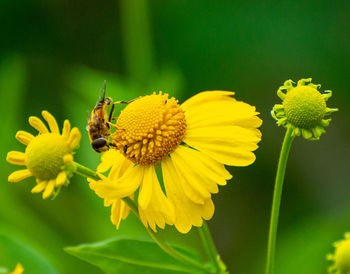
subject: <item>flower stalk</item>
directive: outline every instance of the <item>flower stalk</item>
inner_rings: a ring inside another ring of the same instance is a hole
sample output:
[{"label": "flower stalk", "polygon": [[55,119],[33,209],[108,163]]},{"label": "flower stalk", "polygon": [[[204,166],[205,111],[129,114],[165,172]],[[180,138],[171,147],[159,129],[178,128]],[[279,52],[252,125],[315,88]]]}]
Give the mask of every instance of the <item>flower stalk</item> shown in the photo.
[{"label": "flower stalk", "polygon": [[218,273],[222,274],[227,273],[225,264],[223,263],[218,254],[217,250],[210,233],[207,223],[204,220],[202,226],[198,228],[200,236],[200,237],[208,255],[214,265],[216,269],[216,273]]},{"label": "flower stalk", "polygon": [[272,207],[271,212],[270,225],[268,243],[267,255],[266,274],[274,274],[275,253],[276,245],[276,240],[278,224],[279,214],[282,192],[285,173],[289,152],[294,138],[293,134],[294,128],[291,126],[289,126],[286,132],[282,146],[278,164],[276,177],[275,182],[275,187],[274,191]]}]

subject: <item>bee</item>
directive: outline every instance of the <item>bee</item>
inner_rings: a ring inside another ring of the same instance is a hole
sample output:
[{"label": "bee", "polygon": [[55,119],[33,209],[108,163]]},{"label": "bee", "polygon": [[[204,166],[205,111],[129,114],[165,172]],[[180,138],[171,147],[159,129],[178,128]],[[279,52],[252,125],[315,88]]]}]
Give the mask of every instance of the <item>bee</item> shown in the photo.
[{"label": "bee", "polygon": [[[117,119],[113,117],[114,107],[115,109],[115,104],[121,103],[122,104],[129,104],[140,97],[134,99],[130,101],[119,101],[113,102],[112,98],[109,97],[105,98],[106,84],[105,80],[99,95],[99,98],[91,114],[88,124],[88,132],[91,145],[94,150],[99,153],[104,152],[109,150],[111,146],[116,148],[116,145],[112,143],[108,140],[110,133],[111,121]],[[107,113],[107,109],[109,105],[112,105],[109,115]]]},{"label": "bee", "polygon": [[88,124],[88,131],[89,137],[92,147],[96,152],[100,153],[109,150],[110,146],[114,146],[108,139],[110,132],[110,122],[112,119],[114,108],[114,103],[109,115],[107,113],[107,107],[114,101],[109,97],[105,98],[106,82],[105,80],[100,93],[99,98],[93,110],[92,110],[90,118]]}]

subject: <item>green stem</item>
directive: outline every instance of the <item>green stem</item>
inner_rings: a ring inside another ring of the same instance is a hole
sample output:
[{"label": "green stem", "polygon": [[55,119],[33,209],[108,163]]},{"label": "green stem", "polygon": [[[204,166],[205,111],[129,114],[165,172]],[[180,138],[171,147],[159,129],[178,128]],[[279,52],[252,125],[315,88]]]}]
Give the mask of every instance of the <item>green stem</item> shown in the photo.
[{"label": "green stem", "polygon": [[[206,267],[194,260],[184,255],[171,247],[166,243],[158,237],[156,233],[148,227],[145,227],[152,238],[157,244],[161,249],[174,258],[186,264],[191,265],[196,268],[202,271],[210,273],[210,271]],[[81,175],[81,176],[90,178],[94,180],[101,180],[101,179],[96,172],[78,163],[73,162],[74,170],[75,173]],[[133,200],[128,197],[122,198],[122,199],[130,208],[135,215],[140,219],[137,206]]]},{"label": "green stem", "polygon": [[226,267],[222,261],[221,262],[220,256],[219,256],[215,245],[213,240],[206,222],[204,220],[203,223],[202,227],[198,228],[201,240],[211,261],[215,267],[216,269],[216,273],[226,273]]},{"label": "green stem", "polygon": [[[152,238],[158,245],[158,246],[168,254],[178,260],[183,262],[184,263],[189,264],[195,266],[200,269],[206,271],[207,269],[202,265],[188,257],[185,256],[165,243],[163,240],[159,239],[156,233],[148,227],[145,227]],[[134,201],[127,197],[122,199],[130,208],[136,216],[140,219],[138,212],[138,209]]]},{"label": "green stem", "polygon": [[294,127],[289,127],[285,135],[280,155],[278,164],[276,177],[275,182],[275,186],[271,214],[269,234],[267,254],[266,274],[273,274],[274,272],[275,255],[276,241],[278,222],[279,214],[283,185],[284,178],[288,157],[292,142],[294,138],[292,135]]},{"label": "green stem", "polygon": [[120,11],[122,34],[122,38],[124,45],[125,59],[127,71],[130,78],[140,84],[145,84],[149,79],[154,69],[153,66],[153,56],[151,31],[148,9],[148,0],[122,0],[120,3]]}]

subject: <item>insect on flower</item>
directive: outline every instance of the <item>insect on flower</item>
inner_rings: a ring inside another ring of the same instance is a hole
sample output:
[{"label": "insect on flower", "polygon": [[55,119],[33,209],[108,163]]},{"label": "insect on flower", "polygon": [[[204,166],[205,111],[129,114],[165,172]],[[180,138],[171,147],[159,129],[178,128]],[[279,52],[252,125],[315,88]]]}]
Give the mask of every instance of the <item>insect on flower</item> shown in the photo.
[{"label": "insect on flower", "polygon": [[[92,147],[96,152],[100,153],[109,150],[110,146],[117,147],[109,140],[111,121],[112,120],[117,118],[113,118],[113,114],[115,106],[115,104],[119,103],[128,104],[137,99],[137,98],[127,102],[125,101],[117,101],[113,103],[113,99],[109,97],[105,98],[106,84],[105,80],[100,93],[99,98],[93,110],[92,110],[90,118],[88,124],[88,131],[89,137]],[[107,107],[112,104],[112,106],[109,114],[107,114]]]}]

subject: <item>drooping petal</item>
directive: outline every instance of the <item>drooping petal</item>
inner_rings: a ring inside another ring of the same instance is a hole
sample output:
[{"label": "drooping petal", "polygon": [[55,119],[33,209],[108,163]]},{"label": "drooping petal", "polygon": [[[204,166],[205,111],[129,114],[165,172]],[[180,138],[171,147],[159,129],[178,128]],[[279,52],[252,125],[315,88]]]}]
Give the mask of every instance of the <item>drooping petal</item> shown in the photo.
[{"label": "drooping petal", "polygon": [[57,175],[56,182],[56,187],[59,187],[65,184],[67,178],[67,174],[66,171],[62,171]]},{"label": "drooping petal", "polygon": [[217,184],[222,185],[226,185],[226,181],[232,178],[231,174],[225,169],[224,165],[217,162],[211,158],[200,152],[191,148],[180,145],[171,155],[173,162],[177,161],[182,162],[182,166],[188,167],[181,172],[190,172],[191,177],[192,175],[191,183],[195,183],[202,186],[206,188],[208,192],[213,193],[217,193],[218,189]]},{"label": "drooping petal", "polygon": [[77,147],[79,143],[81,138],[81,134],[79,130],[77,129],[79,128],[74,127],[71,131],[70,133],[69,140],[68,140],[70,148],[73,149]]},{"label": "drooping petal", "polygon": [[46,126],[45,125],[38,117],[34,116],[30,116],[28,121],[31,126],[37,130],[42,134],[47,133],[49,132]]},{"label": "drooping petal", "polygon": [[111,211],[111,222],[115,225],[118,230],[119,228],[119,226],[122,219],[126,219],[130,211],[130,208],[125,204],[123,200],[119,199],[118,199],[114,201],[113,200]]},{"label": "drooping petal", "polygon": [[48,181],[44,181],[37,183],[37,185],[36,186],[32,188],[31,192],[34,193],[39,193],[43,191],[46,187],[48,183]]},{"label": "drooping petal", "polygon": [[[143,187],[145,184],[152,190],[151,196],[148,202],[146,207],[140,206],[139,209],[140,218],[143,223],[146,227],[149,225],[153,231],[157,232],[156,227],[157,226],[163,229],[166,223],[172,225],[175,221],[175,212],[174,207],[167,197],[166,197],[161,188],[153,165],[145,167],[145,175],[142,184]],[[145,196],[149,194],[147,193]]]},{"label": "drooping petal", "polygon": [[144,168],[139,166],[130,167],[125,173],[119,180],[111,180],[107,178],[101,181],[93,182],[90,183],[90,188],[94,190],[99,197],[110,200],[114,200],[128,196],[134,193],[134,192],[139,186],[142,181],[144,173]]},{"label": "drooping petal", "polygon": [[6,158],[7,162],[8,162],[15,165],[26,165],[25,162],[25,154],[23,152],[13,151],[9,151]]},{"label": "drooping petal", "polygon": [[22,274],[24,270],[23,266],[19,263],[18,262],[14,270],[8,274]]},{"label": "drooping petal", "polygon": [[30,142],[30,141],[34,139],[34,136],[31,134],[25,131],[18,131],[16,134],[15,138],[20,142],[25,145],[27,146]]},{"label": "drooping petal", "polygon": [[71,125],[69,121],[70,120],[65,120],[64,123],[62,132],[62,136],[66,138],[67,140],[69,137],[71,129]]},{"label": "drooping petal", "polygon": [[42,198],[45,199],[49,198],[51,195],[53,193],[56,182],[56,180],[54,179],[52,180],[50,180],[47,185],[43,193]]},{"label": "drooping petal", "polygon": [[101,161],[97,168],[97,171],[102,173],[107,171],[108,170],[113,166],[118,166],[122,165],[122,164],[125,159],[125,157],[118,151],[114,149],[110,149],[102,154],[101,159]]},{"label": "drooping petal", "polygon": [[141,185],[139,194],[138,198],[138,202],[139,206],[143,209],[147,208],[148,205],[150,201],[152,194],[152,190],[154,177],[155,173],[154,166],[152,165],[148,166],[150,167],[145,168],[144,177]]},{"label": "drooping petal", "polygon": [[255,155],[251,152],[258,148],[257,144],[261,138],[261,132],[256,128],[261,125],[262,121],[256,115],[255,107],[245,103],[237,101],[231,97],[232,93],[221,91],[214,91],[210,92],[203,92],[191,98],[181,106],[185,111],[187,126],[184,142],[206,154],[215,160],[223,164],[239,166],[245,166],[251,164],[255,159]]},{"label": "drooping petal", "polygon": [[27,178],[33,175],[32,174],[28,169],[22,169],[24,170],[19,170],[14,172],[9,175],[8,180],[10,182],[15,183]]},{"label": "drooping petal", "polygon": [[178,183],[182,188],[186,196],[194,202],[200,204],[204,204],[204,201],[211,198],[211,194],[202,182],[198,178],[198,173],[190,166],[186,162],[183,158],[181,152],[180,154],[179,150],[180,145],[171,155],[172,162],[178,174],[180,174],[180,179]]},{"label": "drooping petal", "polygon": [[181,174],[178,173],[170,157],[165,158],[161,161],[165,189],[170,202],[174,205],[176,219],[175,222],[175,226],[179,232],[186,233],[190,230],[193,225],[198,227],[202,225],[202,218],[209,220],[213,216],[214,212],[214,205],[211,199],[206,199],[203,204],[199,204],[195,203],[185,195],[181,185],[179,183],[182,179]]}]

